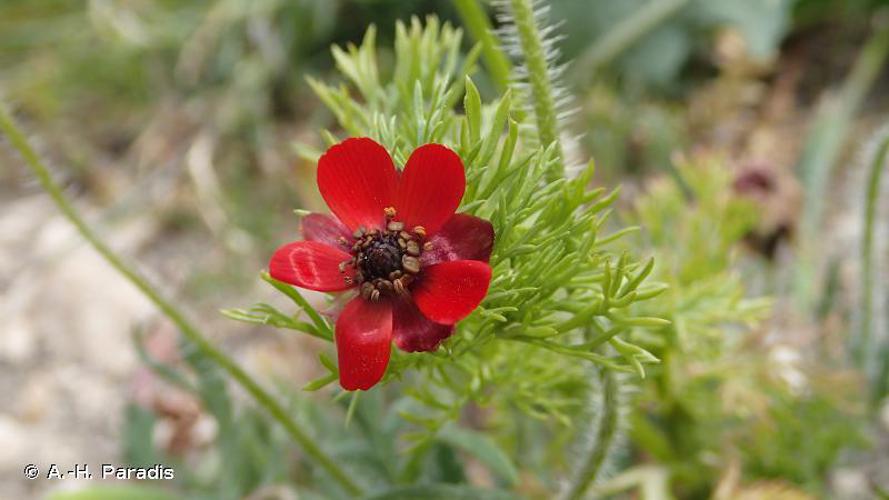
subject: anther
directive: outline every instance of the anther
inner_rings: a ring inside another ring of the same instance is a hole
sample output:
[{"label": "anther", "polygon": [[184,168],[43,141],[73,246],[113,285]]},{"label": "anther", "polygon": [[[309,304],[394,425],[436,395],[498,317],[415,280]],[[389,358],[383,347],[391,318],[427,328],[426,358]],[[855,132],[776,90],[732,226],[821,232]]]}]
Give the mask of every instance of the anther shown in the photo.
[{"label": "anther", "polygon": [[400,231],[404,229],[404,223],[395,221],[391,221],[387,224],[387,228],[389,231],[396,232]]},{"label": "anther", "polygon": [[402,276],[402,272],[398,270],[390,272],[389,275],[389,279],[393,281],[397,279]]},{"label": "anther", "polygon": [[370,296],[370,300],[374,302],[379,300],[380,296],[380,291],[376,289],[373,289]]},{"label": "anther", "polygon": [[361,287],[360,293],[362,297],[366,299],[370,299],[373,292],[376,291],[372,283],[368,282],[364,282]]},{"label": "anther", "polygon": [[350,261],[343,261],[339,263],[338,268],[340,273],[345,273],[346,267],[352,262]]},{"label": "anther", "polygon": [[424,243],[423,248],[424,251],[430,251],[433,249],[433,245],[432,242],[428,241]]},{"label": "anther", "polygon": [[415,226],[413,229],[414,234],[415,234],[421,238],[423,238],[427,235],[425,228],[422,226]]},{"label": "anther", "polygon": [[397,213],[395,208],[390,206],[391,207],[388,207],[384,208],[384,213],[386,218],[389,219],[394,219]]},{"label": "anther", "polygon": [[399,238],[398,241],[399,248],[406,249],[407,245],[407,241],[405,239]]},{"label": "anther", "polygon": [[407,240],[405,251],[409,254],[416,257],[420,255],[420,248],[418,244],[415,240]]},{"label": "anther", "polygon": [[348,245],[348,241],[345,237],[341,236],[337,239],[337,240],[339,244],[343,245],[344,246]]},{"label": "anther", "polygon": [[396,279],[392,282],[394,290],[398,295],[403,295],[405,292],[405,288],[402,280],[400,279]]},{"label": "anther", "polygon": [[414,274],[418,273],[420,269],[420,263],[418,259],[414,257],[408,255],[404,255],[402,259],[402,266],[405,271],[409,273]]},{"label": "anther", "polygon": [[365,229],[364,226],[360,226],[358,229],[357,228],[353,234],[353,236],[357,239],[359,239],[363,237],[365,233]]}]

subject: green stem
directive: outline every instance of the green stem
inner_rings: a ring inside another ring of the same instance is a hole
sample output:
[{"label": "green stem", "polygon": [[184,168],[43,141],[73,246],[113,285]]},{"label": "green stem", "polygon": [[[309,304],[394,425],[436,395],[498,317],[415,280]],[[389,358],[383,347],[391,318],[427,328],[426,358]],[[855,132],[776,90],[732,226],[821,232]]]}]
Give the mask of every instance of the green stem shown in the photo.
[{"label": "green stem", "polygon": [[0,128],[37,178],[43,188],[66,218],[75,226],[78,231],[109,264],[137,288],[171,321],[178,327],[186,338],[224,370],[282,425],[288,433],[302,448],[305,453],[313,459],[341,484],[350,494],[357,495],[362,492],[340,466],[321,449],[296,423],[283,407],[228,356],[213,346],[185,316],[182,312],[166,299],[140,274],[121,259],[85,222],[52,177],[49,170],[28,142],[24,134],[16,125],[12,117],[4,106],[0,103]]},{"label": "green stem", "polygon": [[452,0],[464,25],[472,37],[482,45],[482,57],[489,74],[498,92],[505,92],[509,85],[511,69],[511,64],[502,49],[497,39],[492,32],[492,27],[488,15],[477,0]]},{"label": "green stem", "polygon": [[600,375],[602,386],[602,413],[597,420],[594,435],[590,437],[589,445],[582,454],[580,466],[576,469],[574,477],[560,496],[561,500],[574,500],[582,498],[588,488],[596,479],[613,447],[618,431],[620,404],[619,398],[620,386],[616,375],[610,369],[600,368]]},{"label": "green stem", "polygon": [[[878,205],[879,191],[889,155],[889,133],[878,144],[875,154],[869,166],[865,204],[861,254],[861,272],[862,294],[861,312],[862,318],[860,337],[857,346],[857,354],[859,361],[863,363],[866,368],[870,368],[875,361],[881,350],[870,345],[873,334],[873,304],[877,270],[874,265],[874,230]],[[885,366],[889,364],[884,358],[877,372],[879,378],[875,381],[875,393],[877,397],[882,397],[886,383],[885,378],[887,370]]]},{"label": "green stem", "polygon": [[532,0],[510,0],[511,9],[519,42],[528,74],[528,81],[532,95],[530,96],[535,117],[539,140],[544,147],[548,147],[555,142],[557,146],[556,150],[559,158],[556,169],[548,173],[548,177],[551,181],[564,177],[564,169],[563,152],[559,134],[559,128],[553,84],[548,69],[548,63],[542,37],[534,13]]}]

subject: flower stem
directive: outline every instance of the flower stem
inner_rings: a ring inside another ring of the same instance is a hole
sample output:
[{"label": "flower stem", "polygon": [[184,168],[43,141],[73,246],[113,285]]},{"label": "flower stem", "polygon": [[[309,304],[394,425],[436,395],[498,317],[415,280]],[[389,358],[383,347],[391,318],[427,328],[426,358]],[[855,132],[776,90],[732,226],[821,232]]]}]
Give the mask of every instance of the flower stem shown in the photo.
[{"label": "flower stem", "polygon": [[581,457],[581,463],[567,487],[560,496],[560,500],[575,500],[583,497],[590,484],[595,481],[615,443],[618,434],[620,405],[619,396],[620,388],[618,378],[614,372],[606,368],[600,368],[600,376],[602,387],[602,405],[601,414],[596,422],[596,429]]},{"label": "flower stem", "polygon": [[186,317],[182,312],[166,299],[141,274],[122,260],[86,223],[52,177],[49,170],[31,146],[5,107],[0,103],[0,129],[8,138],[12,146],[22,157],[43,188],[66,218],[75,226],[78,231],[109,264],[139,290],[171,321],[179,328],[182,334],[237,382],[284,427],[287,432],[302,448],[306,455],[310,456],[351,494],[358,495],[361,491],[340,466],[319,447],[297,424],[280,404],[227,355],[213,346]]},{"label": "flower stem", "polygon": [[499,42],[492,32],[492,27],[488,17],[478,0],[453,0],[453,4],[457,10],[462,21],[472,37],[482,45],[482,57],[491,79],[498,91],[502,93],[508,88],[510,77],[511,65],[501,48]]},{"label": "flower stem", "polygon": [[533,0],[510,0],[510,3],[520,47],[527,70],[528,83],[531,91],[531,98],[540,142],[545,148],[554,143],[558,144],[556,150],[560,160],[556,169],[548,173],[551,181],[564,177],[564,169],[563,152],[559,135],[559,127],[553,83],[550,79],[546,50],[534,11]]},{"label": "flower stem", "polygon": [[[874,268],[874,234],[879,191],[889,155],[889,132],[881,138],[869,167],[864,212],[864,223],[861,252],[861,283],[862,287],[861,320],[861,330],[856,349],[857,356],[869,372],[877,356],[884,354],[884,350],[876,348],[870,345],[874,336],[873,303],[874,299],[875,275],[879,270]],[[887,367],[889,363],[882,357],[881,366],[876,367],[877,378],[874,384],[874,393],[877,398],[882,397],[886,390]]]}]

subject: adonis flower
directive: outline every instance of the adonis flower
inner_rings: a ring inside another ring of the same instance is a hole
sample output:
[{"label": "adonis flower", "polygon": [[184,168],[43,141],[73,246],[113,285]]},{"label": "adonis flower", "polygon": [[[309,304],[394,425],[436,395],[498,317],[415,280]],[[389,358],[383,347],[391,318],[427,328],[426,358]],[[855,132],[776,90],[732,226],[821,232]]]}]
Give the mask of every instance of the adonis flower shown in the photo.
[{"label": "adonis flower", "polygon": [[391,340],[404,352],[432,351],[454,332],[454,324],[469,315],[487,294],[492,272],[488,263],[495,235],[490,222],[470,215],[455,213],[466,187],[463,163],[453,151],[439,144],[424,144],[411,154],[402,172],[397,171],[386,149],[369,138],[350,138],[332,147],[319,159],[317,176],[320,193],[335,216],[311,213],[302,219],[303,240],[281,246],[272,257],[269,267],[272,278],[303,288],[326,292],[358,291],[342,310],[336,322],[335,335],[341,386],[346,390],[369,389],[381,379],[389,362]]}]

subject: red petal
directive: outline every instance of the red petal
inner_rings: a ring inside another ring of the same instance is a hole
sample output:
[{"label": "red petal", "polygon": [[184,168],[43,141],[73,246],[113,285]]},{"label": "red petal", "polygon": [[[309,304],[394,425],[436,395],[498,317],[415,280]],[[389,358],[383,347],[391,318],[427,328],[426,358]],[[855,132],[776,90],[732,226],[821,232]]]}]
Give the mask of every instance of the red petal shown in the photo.
[{"label": "red petal", "polygon": [[325,292],[346,290],[354,285],[347,284],[345,277],[353,277],[353,270],[350,266],[345,273],[340,273],[339,266],[341,262],[350,260],[351,256],[342,250],[323,243],[312,241],[299,241],[286,244],[274,252],[269,264],[269,272],[274,279],[304,288]]},{"label": "red petal", "polygon": [[494,230],[492,224],[488,221],[471,215],[458,213],[453,215],[429,241],[432,243],[432,249],[423,253],[420,261],[425,265],[431,265],[441,262],[460,260],[474,260],[488,262],[490,257],[494,241]]},{"label": "red petal", "polygon": [[319,160],[317,178],[320,192],[333,213],[352,231],[361,226],[368,228],[380,228],[385,220],[383,209],[394,205],[398,180],[398,175],[387,151],[379,144],[368,138],[351,138],[331,147]]},{"label": "red petal", "polygon": [[433,322],[426,318],[412,301],[408,299],[403,299],[395,302],[395,307],[393,312],[394,320],[394,327],[393,338],[395,343],[401,350],[409,352],[428,351],[435,351],[439,344],[453,333],[453,325],[446,325]]},{"label": "red petal", "polygon": [[347,390],[367,390],[379,382],[386,370],[390,356],[390,344],[393,330],[392,307],[390,301],[373,302],[357,297],[347,304],[336,322],[335,337],[338,359],[340,385]]},{"label": "red petal", "polygon": [[486,295],[490,282],[492,271],[487,263],[470,260],[460,260],[440,263],[424,268],[419,282],[412,290],[413,299],[420,310],[430,320],[444,324],[453,324],[469,315],[479,304]]},{"label": "red petal", "polygon": [[438,144],[427,144],[414,150],[407,162],[401,176],[396,203],[397,217],[409,228],[419,225],[424,227],[428,235],[434,234],[455,212],[462,198],[465,188],[465,175],[462,162],[456,154],[446,147]]},{"label": "red petal", "polygon": [[341,249],[348,250],[350,246],[341,244],[339,239],[344,238],[349,242],[353,241],[352,232],[336,218],[329,215],[316,213],[312,213],[303,217],[301,221],[301,232],[305,240],[321,242]]}]

